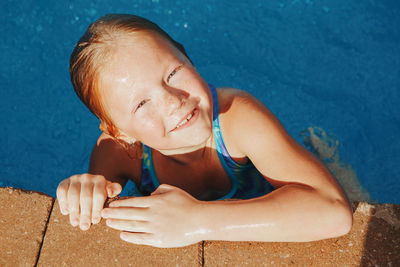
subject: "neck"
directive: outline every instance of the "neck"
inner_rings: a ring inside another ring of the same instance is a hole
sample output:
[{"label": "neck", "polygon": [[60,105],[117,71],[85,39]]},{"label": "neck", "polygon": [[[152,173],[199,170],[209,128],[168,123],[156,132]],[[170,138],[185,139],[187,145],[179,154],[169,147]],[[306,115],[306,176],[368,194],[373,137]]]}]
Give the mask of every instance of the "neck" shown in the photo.
[{"label": "neck", "polygon": [[189,147],[184,147],[176,150],[175,148],[172,152],[172,150],[158,150],[162,155],[166,156],[174,161],[182,164],[186,164],[190,163],[194,161],[200,160],[204,158],[206,151],[207,151],[211,150],[206,148],[212,148],[213,146],[213,135],[212,133],[208,139],[204,142],[198,145]]}]

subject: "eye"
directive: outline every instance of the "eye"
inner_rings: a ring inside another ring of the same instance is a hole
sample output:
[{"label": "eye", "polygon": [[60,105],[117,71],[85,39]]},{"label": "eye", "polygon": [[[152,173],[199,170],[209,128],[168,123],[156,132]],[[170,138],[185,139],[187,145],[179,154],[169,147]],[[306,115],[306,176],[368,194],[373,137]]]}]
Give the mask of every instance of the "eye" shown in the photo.
[{"label": "eye", "polygon": [[137,106],[135,111],[142,107],[143,105],[147,103],[148,100],[143,100],[137,105],[139,106]]},{"label": "eye", "polygon": [[167,79],[168,82],[172,76],[177,72],[177,69],[176,69],[172,71],[171,74],[170,73]]},{"label": "eye", "polygon": [[180,65],[180,66],[176,68],[171,72],[167,78],[167,82],[169,82],[170,78],[172,78],[176,73],[177,72],[184,66],[182,65]]}]

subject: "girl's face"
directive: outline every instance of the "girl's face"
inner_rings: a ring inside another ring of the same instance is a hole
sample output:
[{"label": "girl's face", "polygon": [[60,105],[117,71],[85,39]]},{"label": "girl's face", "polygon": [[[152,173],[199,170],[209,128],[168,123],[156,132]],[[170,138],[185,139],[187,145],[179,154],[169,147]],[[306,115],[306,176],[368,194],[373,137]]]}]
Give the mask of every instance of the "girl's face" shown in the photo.
[{"label": "girl's face", "polygon": [[99,83],[101,97],[106,111],[122,133],[166,154],[172,154],[190,150],[204,144],[210,138],[212,131],[212,113],[211,94],[208,86],[183,54],[165,39],[157,34],[152,33],[140,32],[137,36],[121,38],[115,46],[113,57],[110,63],[101,70]]}]

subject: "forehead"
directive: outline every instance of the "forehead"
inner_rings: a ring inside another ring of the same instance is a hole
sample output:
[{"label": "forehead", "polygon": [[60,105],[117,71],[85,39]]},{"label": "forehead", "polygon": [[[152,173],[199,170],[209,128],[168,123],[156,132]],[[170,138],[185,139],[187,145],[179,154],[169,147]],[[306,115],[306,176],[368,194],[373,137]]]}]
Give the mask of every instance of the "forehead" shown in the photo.
[{"label": "forehead", "polygon": [[103,67],[100,75],[103,80],[111,77],[114,78],[127,75],[134,76],[138,79],[142,78],[147,79],[146,73],[154,71],[156,67],[159,68],[163,68],[167,64],[171,64],[171,61],[185,60],[185,56],[168,40],[163,37],[159,34],[152,32],[136,32],[129,35],[123,36],[117,39],[111,52],[111,60]]},{"label": "forehead", "polygon": [[146,63],[149,61],[156,61],[157,63],[163,60],[170,59],[176,57],[181,58],[182,56],[181,52],[168,40],[159,34],[151,32],[136,32],[130,35],[123,36],[117,39],[115,43],[115,47],[113,50],[113,63],[119,65],[119,63],[122,59],[137,60],[132,63],[141,64]]}]

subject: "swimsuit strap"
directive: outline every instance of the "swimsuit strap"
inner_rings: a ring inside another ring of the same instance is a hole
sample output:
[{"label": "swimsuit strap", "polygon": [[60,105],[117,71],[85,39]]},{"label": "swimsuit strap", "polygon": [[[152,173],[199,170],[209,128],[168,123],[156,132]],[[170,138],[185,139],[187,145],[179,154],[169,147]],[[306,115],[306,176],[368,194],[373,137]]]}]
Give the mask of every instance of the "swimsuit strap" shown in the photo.
[{"label": "swimsuit strap", "polygon": [[142,175],[141,184],[139,190],[144,194],[150,194],[157,189],[157,188],[160,184],[155,173],[152,158],[151,148],[150,147],[143,144],[142,166]]},{"label": "swimsuit strap", "polygon": [[225,145],[220,127],[219,116],[219,107],[218,96],[216,88],[211,84],[209,84],[210,89],[212,94],[213,104],[213,131],[217,153],[221,163],[224,169],[227,173],[232,183],[232,187],[230,192],[225,196],[221,199],[231,198],[236,192],[238,188],[238,178],[247,167],[247,165],[241,165],[236,162],[231,158]]},{"label": "swimsuit strap", "polygon": [[214,86],[210,84],[210,87],[213,99],[213,130],[217,153],[220,159],[220,161],[232,182],[232,187],[231,191],[221,199],[230,198],[236,198],[247,199],[257,197],[273,191],[273,187],[254,166],[251,161],[245,164],[240,164],[232,159],[225,145],[220,127],[219,116],[218,97],[217,92]]}]

